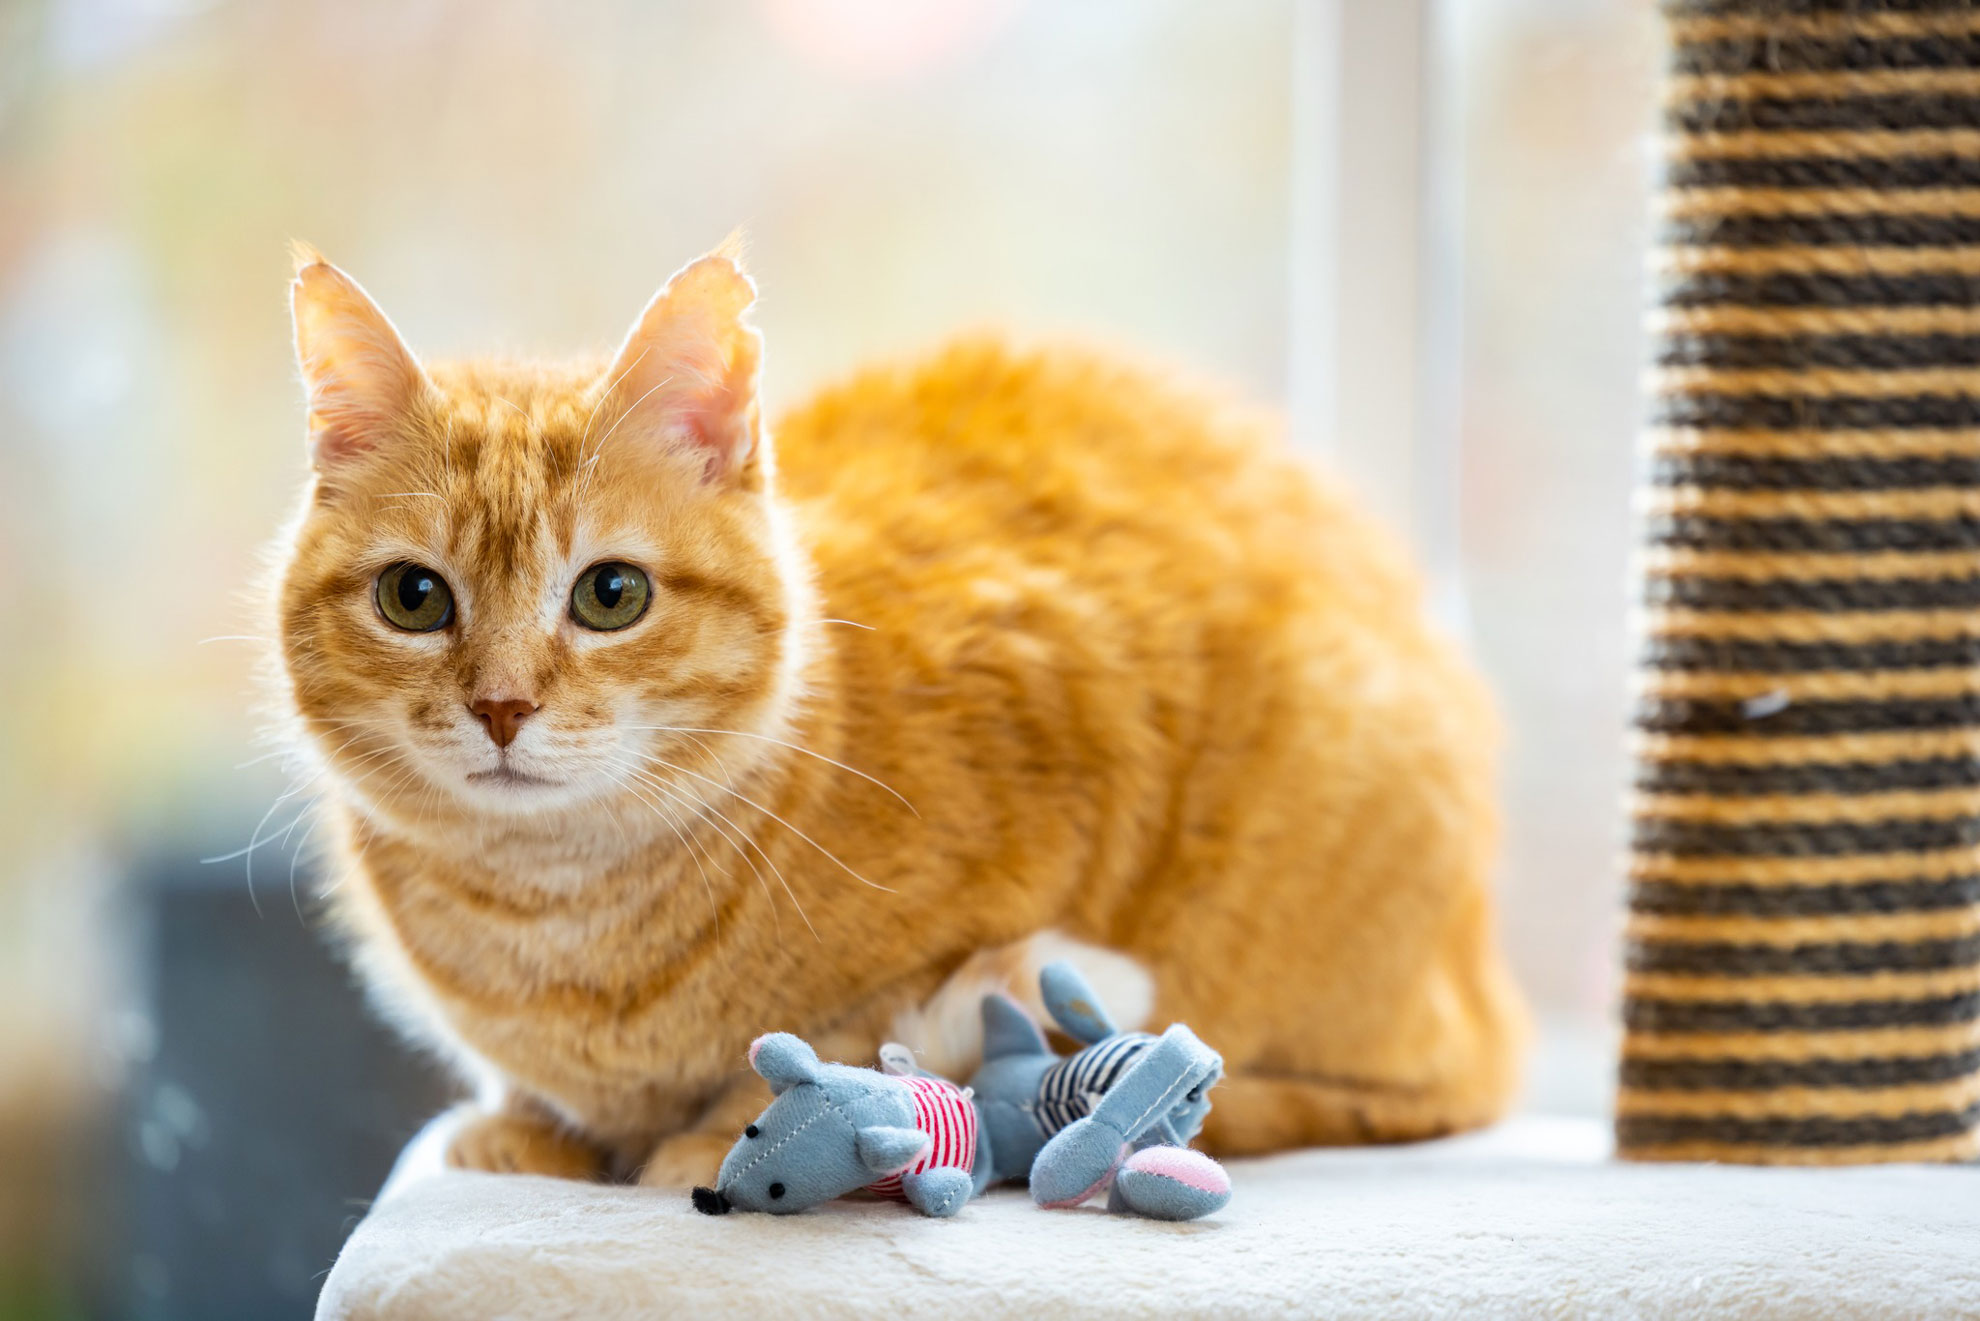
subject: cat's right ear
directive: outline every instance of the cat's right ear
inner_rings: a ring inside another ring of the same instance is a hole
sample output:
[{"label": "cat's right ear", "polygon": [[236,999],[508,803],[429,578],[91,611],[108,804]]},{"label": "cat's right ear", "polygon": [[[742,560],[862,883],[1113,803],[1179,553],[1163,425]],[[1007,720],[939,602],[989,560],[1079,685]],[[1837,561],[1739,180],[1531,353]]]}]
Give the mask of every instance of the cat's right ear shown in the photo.
[{"label": "cat's right ear", "polygon": [[430,386],[420,365],[389,320],[354,279],[323,259],[314,249],[300,243],[294,248],[295,274],[291,292],[297,358],[307,397],[310,456],[319,473],[326,474],[381,445],[401,424],[407,412]]}]

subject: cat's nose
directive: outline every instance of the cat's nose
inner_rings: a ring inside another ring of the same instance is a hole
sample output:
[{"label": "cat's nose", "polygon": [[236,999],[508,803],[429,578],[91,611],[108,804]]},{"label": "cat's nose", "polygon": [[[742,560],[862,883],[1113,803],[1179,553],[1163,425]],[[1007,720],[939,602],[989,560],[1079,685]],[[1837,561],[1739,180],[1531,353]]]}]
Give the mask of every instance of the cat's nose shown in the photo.
[{"label": "cat's nose", "polygon": [[481,698],[469,703],[469,710],[481,719],[490,737],[499,748],[506,748],[515,738],[524,720],[539,709],[538,704],[529,700]]}]

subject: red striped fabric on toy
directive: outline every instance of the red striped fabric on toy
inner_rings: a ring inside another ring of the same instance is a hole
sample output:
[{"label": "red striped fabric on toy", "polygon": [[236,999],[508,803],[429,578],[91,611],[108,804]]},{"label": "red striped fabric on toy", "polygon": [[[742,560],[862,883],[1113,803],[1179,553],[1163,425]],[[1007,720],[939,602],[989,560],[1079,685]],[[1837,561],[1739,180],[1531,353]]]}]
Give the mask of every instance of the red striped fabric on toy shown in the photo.
[{"label": "red striped fabric on toy", "polygon": [[902,1177],[937,1167],[954,1167],[973,1173],[979,1123],[974,1105],[960,1088],[946,1080],[909,1075],[898,1080],[912,1089],[916,1113],[915,1126],[932,1138],[922,1155],[902,1170],[867,1186],[867,1191],[879,1197],[903,1201]]}]

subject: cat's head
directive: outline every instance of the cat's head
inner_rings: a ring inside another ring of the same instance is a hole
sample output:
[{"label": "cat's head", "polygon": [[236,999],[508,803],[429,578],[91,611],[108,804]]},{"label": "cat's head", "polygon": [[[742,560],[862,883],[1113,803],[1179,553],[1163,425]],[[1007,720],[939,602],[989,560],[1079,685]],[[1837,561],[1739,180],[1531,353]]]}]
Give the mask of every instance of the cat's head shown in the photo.
[{"label": "cat's head", "polygon": [[607,799],[648,799],[656,817],[693,818],[683,793],[701,798],[778,728],[795,696],[805,580],[771,490],[771,462],[757,404],[760,334],[744,319],[755,294],[732,249],[690,263],[650,302],[612,361],[564,368],[480,362],[422,364],[354,280],[308,250],[299,252],[292,294],[298,357],[307,397],[311,481],[278,584],[279,644],[293,711],[329,771],[369,808],[406,818],[437,812],[511,818],[556,813]]}]

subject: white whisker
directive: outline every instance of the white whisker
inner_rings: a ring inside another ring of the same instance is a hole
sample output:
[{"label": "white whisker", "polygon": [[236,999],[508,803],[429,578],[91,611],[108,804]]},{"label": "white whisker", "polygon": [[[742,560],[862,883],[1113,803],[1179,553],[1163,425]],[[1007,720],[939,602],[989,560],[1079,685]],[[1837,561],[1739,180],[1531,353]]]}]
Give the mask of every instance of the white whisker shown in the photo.
[{"label": "white whisker", "polygon": [[654,726],[628,726],[629,729],[694,734],[726,735],[756,739],[778,745],[841,769],[873,784],[898,800],[911,812],[919,818],[920,814],[913,804],[891,786],[871,775],[847,764],[791,742],[768,735],[746,731],[696,727]]},{"label": "white whisker", "polygon": [[[870,881],[803,831],[762,804],[735,790],[728,790],[734,797],[753,807],[790,831],[852,877],[873,889],[894,893],[892,888]],[[702,781],[717,789],[723,789],[723,786],[705,776],[661,758],[646,755],[645,760]]]},{"label": "white whisker", "polygon": [[[710,879],[692,840],[669,815],[663,813],[660,805],[647,798],[629,782],[621,780],[621,784],[673,832],[686,849],[700,876],[710,907],[712,921],[719,940],[720,930],[719,911]],[[635,774],[639,773],[635,767],[624,767]]]},{"label": "white whisker", "polygon": [[[657,777],[635,768],[632,773],[676,801],[691,808],[730,843],[750,868],[767,895],[769,890],[761,872],[749,856],[748,849],[753,848],[771,870],[815,940],[822,940],[785,876],[763,848],[737,823],[712,805],[678,787],[668,785]],[[718,821],[726,824],[734,833],[733,839]],[[772,911],[774,917],[778,914],[773,901]]]}]

